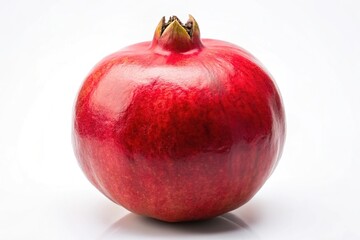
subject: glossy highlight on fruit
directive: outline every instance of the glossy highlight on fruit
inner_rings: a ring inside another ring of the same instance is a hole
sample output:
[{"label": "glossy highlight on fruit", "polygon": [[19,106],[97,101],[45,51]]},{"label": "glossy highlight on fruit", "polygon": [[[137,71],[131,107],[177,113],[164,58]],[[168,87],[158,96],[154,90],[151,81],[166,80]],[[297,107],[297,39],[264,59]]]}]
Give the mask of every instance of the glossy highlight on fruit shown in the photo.
[{"label": "glossy highlight on fruit", "polygon": [[74,114],[73,135],[74,151],[82,169],[91,183],[112,201],[135,213],[170,222],[190,221],[211,218],[235,209],[250,200],[270,176],[277,164],[282,152],[285,136],[285,116],[280,94],[273,80],[256,59],[246,51],[231,43],[210,39],[201,39],[197,23],[191,15],[188,22],[184,24],[176,17],[171,17],[167,22],[163,17],[157,28],[152,41],[139,43],[123,49],[107,57],[98,63],[85,80],[77,97]]}]

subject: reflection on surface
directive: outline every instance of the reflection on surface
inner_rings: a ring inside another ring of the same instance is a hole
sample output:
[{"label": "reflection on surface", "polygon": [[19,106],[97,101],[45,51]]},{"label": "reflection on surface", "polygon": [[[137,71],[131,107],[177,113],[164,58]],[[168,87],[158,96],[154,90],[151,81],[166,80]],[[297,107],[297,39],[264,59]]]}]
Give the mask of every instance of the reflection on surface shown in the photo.
[{"label": "reflection on surface", "polygon": [[234,214],[228,213],[218,217],[209,220],[193,222],[175,223],[168,223],[130,213],[129,213],[110,226],[102,235],[99,239],[122,239],[126,236],[126,239],[143,238],[166,238],[170,237],[173,239],[182,239],[185,237],[196,237],[197,239],[202,238],[210,239],[212,238],[217,239],[221,236],[247,237],[245,239],[259,239],[251,230],[245,222]]}]

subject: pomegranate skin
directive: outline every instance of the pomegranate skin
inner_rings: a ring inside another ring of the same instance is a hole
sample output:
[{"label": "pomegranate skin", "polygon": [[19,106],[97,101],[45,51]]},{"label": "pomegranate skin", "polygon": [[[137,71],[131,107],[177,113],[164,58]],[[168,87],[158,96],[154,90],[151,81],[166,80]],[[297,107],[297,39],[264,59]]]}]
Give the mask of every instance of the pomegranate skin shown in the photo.
[{"label": "pomegranate skin", "polygon": [[[217,40],[201,39],[197,28],[192,34],[197,38],[193,45],[173,43],[156,31],[153,41],[135,44],[107,57],[95,66],[82,85],[75,104],[73,133],[74,151],[82,169],[91,183],[112,201],[135,213],[170,222],[201,220],[217,216],[237,208],[250,200],[265,182],[273,171],[281,155],[285,137],[285,117],[282,101],[275,83],[255,58],[244,50],[232,44]],[[187,42],[181,35],[176,41]]]}]

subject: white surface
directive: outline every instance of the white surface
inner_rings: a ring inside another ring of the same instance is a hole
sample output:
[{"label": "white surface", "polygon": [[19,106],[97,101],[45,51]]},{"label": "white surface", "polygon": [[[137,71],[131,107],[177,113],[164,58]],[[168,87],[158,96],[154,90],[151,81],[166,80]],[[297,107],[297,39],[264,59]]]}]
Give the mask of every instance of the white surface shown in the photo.
[{"label": "white surface", "polygon": [[[226,1],[64,1],[17,1],[1,1],[0,10],[0,239],[122,239],[165,238],[226,239],[359,239],[360,193],[359,89],[360,85],[360,1],[320,1]],[[206,222],[186,224],[167,224],[139,217],[114,204],[104,197],[86,180],[73,155],[71,141],[71,118],[74,99],[82,81],[93,66],[103,57],[129,44],[151,39],[156,25],[162,16],[177,15],[186,21],[188,12],[195,16],[200,26],[203,37],[220,39],[236,43],[253,53],[271,72],[281,90],[286,107],[288,131],[284,154],[276,171],[256,196],[246,205],[230,214]]]}]

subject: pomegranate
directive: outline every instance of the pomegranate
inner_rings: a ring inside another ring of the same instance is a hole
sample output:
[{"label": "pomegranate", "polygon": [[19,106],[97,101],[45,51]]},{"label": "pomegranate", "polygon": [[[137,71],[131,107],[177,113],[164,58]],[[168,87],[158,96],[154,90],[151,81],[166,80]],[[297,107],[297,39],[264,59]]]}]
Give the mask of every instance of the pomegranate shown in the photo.
[{"label": "pomegranate", "polygon": [[223,41],[200,38],[199,26],[191,15],[185,25],[175,16],[166,21],[163,17],[157,27],[152,41],[139,43],[128,47],[109,56],[98,63],[85,80],[79,92],[75,106],[73,132],[74,151],[82,169],[91,183],[109,199],[135,213],[170,222],[189,221],[211,218],[235,209],[250,200],[272,173],[281,155],[285,136],[285,118],[281,97],[273,80],[252,55],[235,45]]}]

